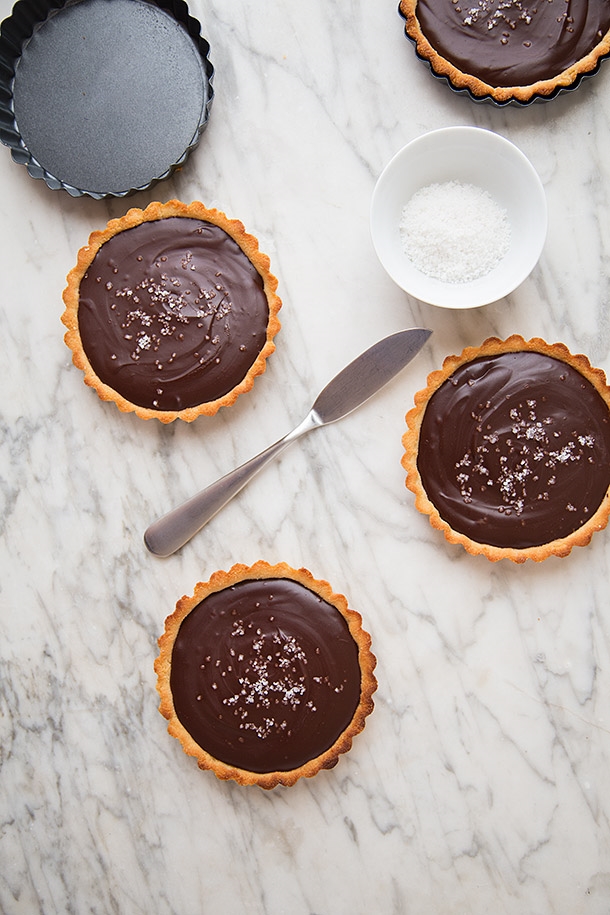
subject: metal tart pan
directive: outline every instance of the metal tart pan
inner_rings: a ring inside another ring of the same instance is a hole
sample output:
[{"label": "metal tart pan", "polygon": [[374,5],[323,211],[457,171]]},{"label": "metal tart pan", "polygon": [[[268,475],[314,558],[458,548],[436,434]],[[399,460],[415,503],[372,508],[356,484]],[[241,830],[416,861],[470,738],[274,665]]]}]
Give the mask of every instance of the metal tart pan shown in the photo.
[{"label": "metal tart pan", "polygon": [[214,93],[212,84],[214,69],[209,58],[210,46],[183,0],[18,0],[10,16],[0,25],[0,141],[10,149],[13,161],[24,166],[33,178],[43,179],[49,188],[66,190],[73,197],[87,196],[97,199],[124,196],[147,189],[182,167],[200,139],[208,121]]}]

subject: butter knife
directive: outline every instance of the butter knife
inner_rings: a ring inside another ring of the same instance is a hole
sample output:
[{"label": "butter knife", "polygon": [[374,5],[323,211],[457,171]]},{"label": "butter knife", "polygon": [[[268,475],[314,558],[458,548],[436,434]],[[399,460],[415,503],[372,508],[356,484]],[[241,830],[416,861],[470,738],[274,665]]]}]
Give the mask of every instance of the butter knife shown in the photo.
[{"label": "butter knife", "polygon": [[337,421],[365,402],[384,386],[413,359],[431,335],[431,331],[423,328],[413,328],[390,335],[378,342],[361,354],[332,379],[319,395],[304,420],[288,434],[258,455],[213,483],[197,495],[151,524],[144,533],[144,542],[150,552],[163,557],[171,555],[183,546],[267,464],[299,437],[315,428]]}]

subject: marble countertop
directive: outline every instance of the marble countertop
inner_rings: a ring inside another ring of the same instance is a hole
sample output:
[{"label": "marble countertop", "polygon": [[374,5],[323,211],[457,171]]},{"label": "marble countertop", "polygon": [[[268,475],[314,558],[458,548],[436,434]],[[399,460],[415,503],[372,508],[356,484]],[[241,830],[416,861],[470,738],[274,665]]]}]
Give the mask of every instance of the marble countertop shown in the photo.
[{"label": "marble countertop", "polygon": [[[608,612],[610,533],[604,532],[567,558],[534,565],[493,564],[446,543],[416,511],[400,465],[405,414],[426,377],[446,356],[489,336],[516,333],[564,342],[610,374],[610,68],[548,104],[498,109],[453,93],[416,59],[393,1],[255,4],[254,0],[191,0],[213,52],[215,99],[208,129],[184,169],[149,192],[112,202],[72,198],[33,179],[0,148],[0,237],[3,392],[0,416],[0,908],[1,912],[250,915],[489,915],[607,915],[610,907],[610,620]],[[335,769],[271,792],[220,782],[184,755],[159,714],[153,667],[157,638],[177,599],[217,570],[261,559],[305,566],[346,596],[372,635],[379,687],[367,726]],[[165,426],[121,414],[86,387],[63,342],[61,297],[66,275],[90,232],[134,205],[173,198],[202,201],[242,220],[271,258],[283,303],[277,349],[251,393],[214,418]],[[451,312],[420,304],[392,284],[374,255],[368,224],[371,193],[383,166],[404,143],[433,128],[478,124],[516,142],[538,170],[547,192],[550,226],[542,258],[529,279],[508,298],[480,309]],[[332,374],[378,338],[413,324],[434,330],[424,350],[389,387],[351,416],[294,444],[179,553],[163,561],[147,553],[141,537],[150,521],[295,427]],[[1,18],[10,15],[10,0],[0,0]]]}]

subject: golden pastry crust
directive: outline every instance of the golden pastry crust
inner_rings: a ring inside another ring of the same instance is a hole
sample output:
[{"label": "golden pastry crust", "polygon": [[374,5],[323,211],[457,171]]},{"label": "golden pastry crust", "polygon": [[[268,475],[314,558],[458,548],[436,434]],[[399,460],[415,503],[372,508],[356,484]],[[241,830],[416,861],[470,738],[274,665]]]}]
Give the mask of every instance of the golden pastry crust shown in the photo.
[{"label": "golden pastry crust", "polygon": [[[372,696],[378,686],[373,672],[376,665],[376,659],[371,650],[371,637],[363,628],[361,615],[350,608],[344,595],[334,593],[329,583],[323,580],[316,580],[306,568],[295,569],[285,563],[271,565],[261,560],[250,566],[236,563],[230,570],[215,572],[207,582],[201,582],[196,585],[192,596],[184,596],[177,602],[176,609],[165,621],[165,630],[158,640],[160,652],[153,666],[157,675],[157,689],[161,698],[159,711],[168,721],[168,732],[179,740],[185,753],[196,758],[199,768],[212,771],[220,780],[233,780],[242,785],[257,785],[264,789],[271,789],[279,785],[292,786],[298,779],[314,777],[320,770],[333,768],[341,755],[349,751],[354,737],[363,730],[367,716],[372,712],[374,705]],[[175,711],[170,682],[173,647],[181,625],[186,616],[206,597],[245,580],[273,579],[291,579],[316,594],[337,609],[345,620],[358,649],[358,660],[361,674],[360,699],[351,721],[347,727],[326,751],[297,768],[286,771],[260,773],[248,771],[225,763],[212,756],[195,741],[179,720]]]},{"label": "golden pastry crust", "polygon": [[[71,351],[74,365],[83,371],[85,383],[96,391],[101,400],[112,402],[123,412],[133,412],[142,419],[154,418],[166,424],[179,419],[190,423],[200,415],[213,416],[220,408],[232,405],[241,394],[251,390],[256,377],[265,372],[267,359],[275,350],[274,338],[281,326],[278,316],[282,303],[277,293],[278,280],[270,271],[270,258],[259,250],[257,239],[246,232],[241,221],[230,218],[217,209],[210,209],[197,201],[187,204],[173,199],[166,203],[152,202],[144,209],[132,208],[122,217],[110,220],[104,229],[92,232],[86,245],[79,250],[75,267],[69,272],[63,298],[65,309],[61,319],[67,330],[64,339]],[[246,375],[231,391],[216,400],[179,410],[157,410],[133,404],[110,386],[101,381],[93,369],[84,350],[79,330],[78,315],[81,282],[102,245],[115,235],[149,221],[155,221],[173,216],[186,217],[209,222],[224,230],[239,246],[262,278],[269,311],[265,343]]]},{"label": "golden pastry crust", "polygon": [[422,30],[417,15],[418,0],[401,0],[399,8],[402,16],[405,20],[405,33],[414,42],[418,56],[429,62],[434,73],[447,79],[455,89],[469,91],[476,99],[490,98],[500,105],[513,101],[526,104],[538,97],[547,98],[560,89],[572,86],[579,77],[592,73],[598,65],[601,58],[610,53],[610,29],[590,52],[574,64],[559,74],[551,78],[537,81],[528,86],[495,87],[472,75],[462,71],[434,49]]},{"label": "golden pastry crust", "polygon": [[538,563],[551,556],[566,557],[574,547],[588,545],[594,533],[607,527],[610,510],[610,487],[598,508],[585,524],[569,535],[538,546],[522,548],[500,547],[478,542],[455,530],[444,520],[424,489],[417,465],[420,432],[426,409],[431,397],[458,368],[480,357],[522,351],[537,352],[565,362],[586,378],[600,395],[610,411],[610,393],[605,374],[601,369],[593,368],[585,354],[572,354],[563,343],[550,344],[539,338],[525,339],[519,335],[513,335],[504,340],[494,337],[487,338],[480,347],[466,347],[460,355],[446,356],[442,368],[428,375],[427,386],[415,394],[415,407],[406,414],[407,431],[402,438],[404,452],[401,463],[407,473],[406,487],[415,494],[415,507],[423,514],[428,515],[432,527],[442,532],[448,542],[461,545],[472,555],[483,555],[493,562],[506,558],[515,563],[524,563],[528,558]]}]

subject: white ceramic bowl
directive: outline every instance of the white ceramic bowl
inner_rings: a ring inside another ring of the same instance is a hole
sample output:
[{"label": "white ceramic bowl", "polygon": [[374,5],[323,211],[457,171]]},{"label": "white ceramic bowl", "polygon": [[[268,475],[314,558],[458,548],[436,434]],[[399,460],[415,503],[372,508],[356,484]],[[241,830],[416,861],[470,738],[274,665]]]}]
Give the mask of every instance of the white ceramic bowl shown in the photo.
[{"label": "white ceramic bowl", "polygon": [[[426,133],[408,144],[393,157],[380,176],[373,193],[370,216],[373,245],[383,266],[392,279],[404,290],[421,301],[441,307],[457,309],[479,307],[508,295],[524,281],[537,263],[545,242],[547,227],[547,207],[545,193],[538,174],[523,153],[509,141],[489,130],[473,127],[449,127]],[[403,249],[400,227],[403,208],[417,191],[432,184],[442,184],[451,181],[473,185],[486,191],[506,213],[511,227],[510,249],[494,268],[483,277],[464,283],[445,282],[428,276],[415,266]]]}]

